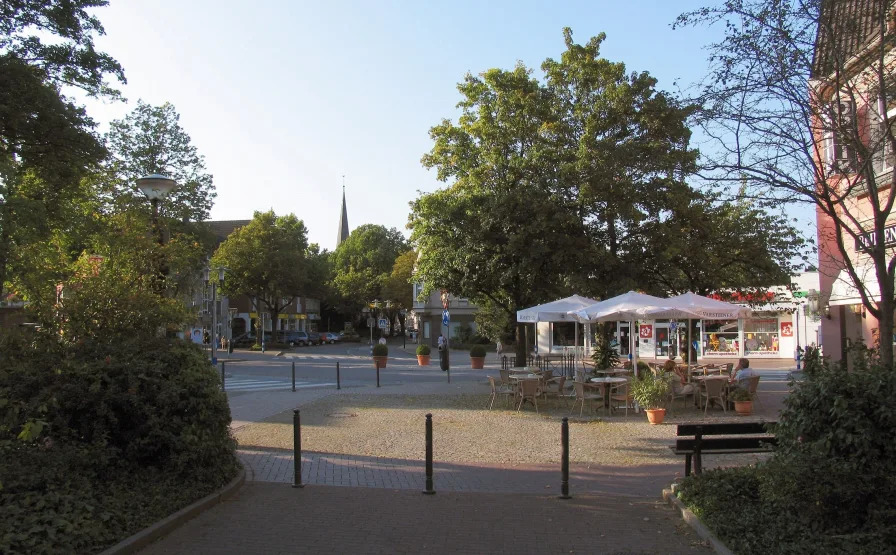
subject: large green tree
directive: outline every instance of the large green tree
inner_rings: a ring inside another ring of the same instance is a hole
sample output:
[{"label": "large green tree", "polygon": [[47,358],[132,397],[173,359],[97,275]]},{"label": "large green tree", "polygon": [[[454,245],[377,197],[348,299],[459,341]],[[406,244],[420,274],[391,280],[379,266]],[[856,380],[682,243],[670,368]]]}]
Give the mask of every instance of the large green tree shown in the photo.
[{"label": "large green tree", "polygon": [[222,292],[226,296],[248,295],[253,301],[258,311],[268,310],[276,332],[280,323],[277,314],[314,286],[313,281],[319,277],[309,271],[307,230],[303,222],[294,215],[278,216],[272,211],[255,213],[251,222],[235,231],[219,246],[212,259],[212,265],[228,268]]},{"label": "large green tree", "polygon": [[340,244],[331,255],[334,285],[342,300],[341,304],[348,311],[355,312],[369,305],[373,300],[388,301],[385,288],[392,273],[395,262],[399,255],[410,250],[407,239],[396,229],[373,224],[365,224],[353,230],[347,239]]},{"label": "large green tree", "polygon": [[180,116],[172,104],[166,103],[160,106],[153,106],[139,100],[136,107],[125,119],[113,121],[106,138],[111,154],[111,167],[113,179],[110,184],[110,199],[118,209],[132,209],[136,206],[145,210],[148,205],[145,198],[136,187],[136,180],[140,177],[151,174],[162,174],[174,179],[178,185],[159,207],[161,216],[169,218],[174,221],[203,221],[207,219],[216,194],[212,176],[206,172],[204,160],[179,122]]},{"label": "large green tree", "polygon": [[18,254],[47,240],[67,204],[80,194],[80,179],[105,157],[106,151],[94,131],[95,125],[82,108],[61,93],[62,86],[76,87],[93,96],[117,97],[117,92],[107,82],[107,77],[124,83],[123,71],[115,60],[94,48],[93,37],[104,32],[97,18],[88,13],[88,9],[105,5],[102,1],[34,0],[36,1],[5,3],[0,10],[0,293],[11,277],[23,275],[17,268]]}]

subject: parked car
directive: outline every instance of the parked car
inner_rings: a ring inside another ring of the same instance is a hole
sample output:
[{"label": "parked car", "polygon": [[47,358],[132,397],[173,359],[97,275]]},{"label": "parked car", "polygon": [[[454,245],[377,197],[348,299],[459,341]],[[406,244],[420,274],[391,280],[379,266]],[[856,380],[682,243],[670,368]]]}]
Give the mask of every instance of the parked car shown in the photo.
[{"label": "parked car", "polygon": [[339,335],[340,341],[360,341],[360,335],[356,332],[352,330],[343,330]]},{"label": "parked car", "polygon": [[321,344],[320,335],[314,332],[296,331],[284,331],[286,332],[281,332],[282,342],[292,347],[297,346],[301,347],[308,345]]},{"label": "parked car", "polygon": [[333,344],[342,340],[342,338],[338,334],[331,332],[322,332],[321,335],[322,343],[328,343]]},{"label": "parked car", "polygon": [[[257,343],[257,337],[255,332],[245,332],[235,337],[230,341],[234,348],[244,347],[249,347]],[[267,331],[264,334],[265,344],[273,342],[271,332]]]}]

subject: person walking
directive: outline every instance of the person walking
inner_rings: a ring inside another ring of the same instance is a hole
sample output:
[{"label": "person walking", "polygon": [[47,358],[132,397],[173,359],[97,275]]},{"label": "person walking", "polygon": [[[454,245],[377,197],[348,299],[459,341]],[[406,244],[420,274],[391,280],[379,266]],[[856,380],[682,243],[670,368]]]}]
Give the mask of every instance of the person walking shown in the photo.
[{"label": "person walking", "polygon": [[499,338],[496,343],[496,351],[499,357],[502,355],[503,351],[503,346],[500,338]]},{"label": "person walking", "polygon": [[437,344],[440,351],[444,350],[446,346],[446,339],[444,335],[440,334]]}]

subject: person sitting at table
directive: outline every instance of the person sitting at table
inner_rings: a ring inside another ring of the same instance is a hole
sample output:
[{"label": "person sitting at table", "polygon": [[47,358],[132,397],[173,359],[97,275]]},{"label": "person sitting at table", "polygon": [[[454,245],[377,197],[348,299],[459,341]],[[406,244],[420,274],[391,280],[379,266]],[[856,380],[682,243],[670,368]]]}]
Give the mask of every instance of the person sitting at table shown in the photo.
[{"label": "person sitting at table", "polygon": [[753,369],[749,367],[749,360],[745,358],[740,358],[738,364],[738,365],[729,379],[729,387],[747,388],[746,382],[750,379],[758,375]]},{"label": "person sitting at table", "polygon": [[662,368],[663,372],[671,372],[676,376],[671,381],[671,385],[675,396],[681,396],[693,394],[695,390],[695,386],[687,381],[687,367],[679,368],[675,361],[670,359],[665,362]]}]

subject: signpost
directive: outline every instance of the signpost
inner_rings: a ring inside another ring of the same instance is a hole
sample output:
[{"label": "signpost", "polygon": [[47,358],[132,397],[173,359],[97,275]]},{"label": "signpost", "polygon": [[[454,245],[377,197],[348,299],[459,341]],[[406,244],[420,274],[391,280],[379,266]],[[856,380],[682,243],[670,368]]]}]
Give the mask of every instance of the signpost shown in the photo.
[{"label": "signpost", "polygon": [[388,327],[388,319],[384,318],[380,318],[378,327],[384,330]]}]

